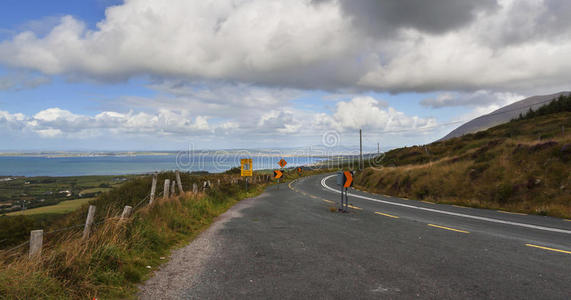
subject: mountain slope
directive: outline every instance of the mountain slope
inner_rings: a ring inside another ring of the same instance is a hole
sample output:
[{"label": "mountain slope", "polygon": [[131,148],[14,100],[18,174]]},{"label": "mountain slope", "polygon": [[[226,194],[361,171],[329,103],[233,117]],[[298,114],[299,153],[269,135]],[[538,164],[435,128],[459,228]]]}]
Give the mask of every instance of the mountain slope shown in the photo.
[{"label": "mountain slope", "polygon": [[569,131],[571,124],[571,112],[566,105],[561,111],[524,118],[496,126],[487,130],[422,146],[408,147],[392,150],[368,163],[369,167],[355,177],[355,186],[363,190],[383,194],[421,200],[544,215],[571,218],[571,135]]},{"label": "mountain slope", "polygon": [[541,106],[546,104],[555,99],[561,95],[569,95],[571,92],[560,92],[558,93],[549,95],[533,96],[503,107],[489,114],[478,117],[460,126],[441,139],[442,140],[447,140],[451,138],[458,137],[469,133],[473,133],[491,128],[492,127],[508,122],[513,119],[518,117],[521,114],[525,114],[531,107],[534,111]]}]

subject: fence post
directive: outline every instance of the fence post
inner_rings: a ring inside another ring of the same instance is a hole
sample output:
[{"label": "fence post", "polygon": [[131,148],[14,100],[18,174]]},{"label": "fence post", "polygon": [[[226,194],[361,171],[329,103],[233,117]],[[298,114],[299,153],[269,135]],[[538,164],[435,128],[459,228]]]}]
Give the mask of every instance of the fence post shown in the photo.
[{"label": "fence post", "polygon": [[193,183],[193,194],[197,194],[198,192],[198,185],[195,183]]},{"label": "fence post", "polygon": [[29,258],[39,257],[41,253],[43,242],[43,230],[32,230],[30,234]]},{"label": "fence post", "polygon": [[92,224],[93,224],[96,207],[97,206],[91,205],[90,205],[88,210],[88,214],[87,216],[85,225],[82,238],[82,239],[86,240],[85,239],[89,238],[90,233]]},{"label": "fence post", "polygon": [[180,174],[178,170],[176,172],[176,179],[178,186],[179,192],[180,194],[184,194],[184,191],[182,185]]},{"label": "fence post", "polygon": [[120,221],[121,220],[123,220],[127,218],[131,215],[132,211],[132,207],[130,206],[125,206],[121,215]]},{"label": "fence post", "polygon": [[153,174],[152,183],[151,192],[150,197],[149,204],[152,204],[154,200],[155,196],[157,180],[157,174],[155,173]]},{"label": "fence post", "polygon": [[165,179],[164,183],[163,198],[163,199],[167,199],[169,197],[169,193],[170,181],[169,179]]},{"label": "fence post", "polygon": [[170,196],[173,197],[176,195],[175,184],[175,183],[174,179],[171,183],[170,192]]}]

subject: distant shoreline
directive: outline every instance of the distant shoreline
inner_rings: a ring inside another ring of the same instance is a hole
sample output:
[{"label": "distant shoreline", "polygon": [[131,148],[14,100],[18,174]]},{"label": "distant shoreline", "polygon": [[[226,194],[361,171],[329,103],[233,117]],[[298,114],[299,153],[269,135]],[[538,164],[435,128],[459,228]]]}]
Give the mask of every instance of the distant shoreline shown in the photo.
[{"label": "distant shoreline", "polygon": [[121,153],[108,153],[99,155],[93,154],[87,156],[74,153],[71,155],[64,153],[57,154],[53,153],[37,153],[18,156],[10,155],[0,155],[0,177],[17,177],[21,176],[30,177],[46,176],[51,177],[88,176],[110,175],[108,176],[147,174],[155,172],[178,170],[185,172],[198,172],[221,173],[229,169],[240,166],[240,158],[251,157],[254,161],[254,170],[261,170],[278,168],[277,162],[281,158],[285,158],[288,163],[287,167],[304,166],[314,165],[322,161],[331,159],[330,157],[321,155],[309,156],[282,155],[271,153],[260,154],[239,152],[233,153],[224,152],[220,153],[195,152],[190,154],[186,153],[180,155],[176,153],[148,153],[129,154]]},{"label": "distant shoreline", "polygon": [[[175,156],[180,154],[186,155],[186,152],[91,152],[87,153],[73,152],[0,152],[0,157],[32,157],[55,158],[72,158],[76,157],[80,158],[95,157],[126,157],[149,156]],[[320,154],[301,154],[273,153],[255,152],[253,151],[249,153],[251,156],[266,157],[303,157],[328,158],[331,156]],[[194,151],[193,155],[203,156],[206,155],[237,155],[239,154],[244,155],[244,150],[236,151],[214,150],[216,151]],[[341,153],[334,156],[343,156]]]}]

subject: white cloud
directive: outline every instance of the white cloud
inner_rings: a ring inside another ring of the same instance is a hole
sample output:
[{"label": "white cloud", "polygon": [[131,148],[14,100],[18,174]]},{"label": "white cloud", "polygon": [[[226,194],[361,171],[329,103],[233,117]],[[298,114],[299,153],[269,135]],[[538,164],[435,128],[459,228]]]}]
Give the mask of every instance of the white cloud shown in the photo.
[{"label": "white cloud", "polygon": [[314,125],[317,126],[333,128],[340,131],[361,129],[362,128],[372,129],[377,131],[410,130],[435,126],[437,121],[433,118],[428,119],[415,116],[408,116],[404,113],[387,106],[384,102],[370,97],[356,97],[349,101],[345,102],[338,102],[336,106],[336,110],[332,116],[325,114],[320,114],[316,116]]},{"label": "white cloud", "polygon": [[7,130],[15,131],[20,130],[23,128],[23,121],[25,120],[25,116],[24,115],[19,113],[13,114],[10,113],[6,111],[0,111],[0,128],[4,128]]},{"label": "white cloud", "polygon": [[[13,114],[0,110],[0,127],[16,132],[37,134],[42,137],[65,137],[77,139],[89,137],[112,135],[117,137],[125,134],[136,135],[143,135],[150,134],[154,136],[177,135],[181,136],[190,135],[199,135],[212,133],[215,127],[211,127],[206,116],[196,116],[194,119],[187,115],[172,111],[162,110],[155,114],[129,112],[125,114],[121,113],[108,111],[100,113],[94,116],[80,115],[58,108],[49,108],[29,117],[19,113]],[[224,124],[222,128],[227,129],[230,124]]]},{"label": "white cloud", "polygon": [[299,132],[302,126],[302,120],[295,117],[295,112],[287,110],[277,111],[279,110],[273,110],[263,115],[262,115],[258,123],[258,127],[266,130],[272,132],[277,132],[283,134],[290,134]]},{"label": "white cloud", "polygon": [[40,137],[49,138],[57,137],[62,135],[62,131],[58,129],[39,129],[35,131]]},{"label": "white cloud", "polygon": [[34,33],[27,31],[0,45],[0,55],[5,64],[37,69],[47,74],[76,73],[108,80],[125,78],[142,73],[146,74],[176,76],[189,78],[232,79],[274,82],[271,73],[285,80],[292,68],[298,68],[329,60],[349,51],[350,30],[336,5],[331,4],[316,6],[306,1],[255,0],[251,1],[193,1],[179,0],[167,1],[135,0],[106,9],[106,19],[99,23],[97,31],[88,30],[84,23],[70,16],[63,17],[60,24],[43,38],[38,38]]},{"label": "white cloud", "polygon": [[[169,1],[131,0],[107,9],[105,19],[98,23],[96,29],[89,29],[79,20],[67,15],[46,36],[38,36],[31,31],[25,31],[0,44],[0,62],[9,66],[38,70],[47,74],[67,74],[75,78],[88,77],[106,81],[120,80],[141,75],[150,75],[156,78],[181,78],[187,80],[228,80],[250,84],[293,87],[303,89],[372,89],[380,91],[468,91],[485,90],[522,92],[541,89],[555,89],[566,86],[571,75],[571,45],[568,10],[569,4],[562,0],[500,0],[496,6],[493,0],[478,6],[470,1],[456,5],[456,1],[437,1],[439,6],[445,5],[448,18],[420,17],[399,7],[399,13],[407,13],[406,20],[392,15],[383,5],[380,10],[365,9],[374,2],[353,6],[353,2],[296,0],[204,1],[173,0]],[[386,25],[379,31],[390,30],[392,34],[378,34],[375,21]],[[442,11],[433,9],[427,12],[438,15]],[[387,17],[379,22],[378,13]]]}]

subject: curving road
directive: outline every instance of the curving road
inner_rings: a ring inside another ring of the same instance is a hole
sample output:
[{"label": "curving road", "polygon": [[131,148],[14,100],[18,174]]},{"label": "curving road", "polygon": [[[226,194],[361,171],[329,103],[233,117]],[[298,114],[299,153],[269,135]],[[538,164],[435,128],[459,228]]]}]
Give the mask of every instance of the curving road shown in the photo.
[{"label": "curving road", "polygon": [[144,299],[215,299],[238,298],[250,299],[287,298],[291,299],[432,298],[569,299],[571,292],[571,221],[554,218],[436,204],[372,194],[355,190],[349,193],[350,213],[344,214],[329,211],[339,200],[340,196],[333,175],[320,175],[302,178],[287,185],[271,186],[259,197],[242,201],[226,213],[210,228],[189,245],[173,253],[169,262],[141,287],[139,296]]}]

